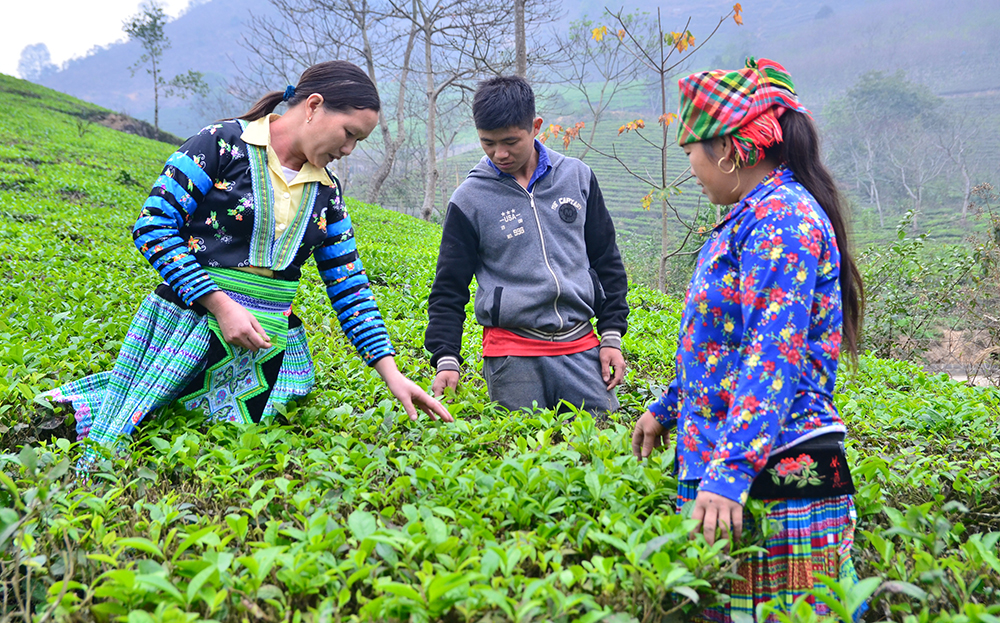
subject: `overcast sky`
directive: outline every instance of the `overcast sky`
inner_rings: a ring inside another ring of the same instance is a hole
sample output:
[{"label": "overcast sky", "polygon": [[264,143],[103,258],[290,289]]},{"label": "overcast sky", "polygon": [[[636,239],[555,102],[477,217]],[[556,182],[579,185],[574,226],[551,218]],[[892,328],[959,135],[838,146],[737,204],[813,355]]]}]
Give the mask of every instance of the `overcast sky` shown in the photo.
[{"label": "overcast sky", "polygon": [[[138,12],[140,0],[18,0],[4,3],[3,11],[4,31],[0,41],[0,73],[17,76],[17,65],[24,46],[40,43],[46,44],[51,55],[51,62],[58,65],[74,57],[83,56],[94,46],[103,46],[125,38],[121,26],[125,19]],[[167,14],[174,19],[189,4],[191,0],[159,0]]]}]

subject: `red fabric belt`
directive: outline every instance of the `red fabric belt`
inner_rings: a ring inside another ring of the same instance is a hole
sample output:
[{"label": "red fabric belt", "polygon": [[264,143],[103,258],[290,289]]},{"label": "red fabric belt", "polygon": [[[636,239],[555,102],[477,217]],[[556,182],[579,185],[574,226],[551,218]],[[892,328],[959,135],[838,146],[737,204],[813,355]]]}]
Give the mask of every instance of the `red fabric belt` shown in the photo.
[{"label": "red fabric belt", "polygon": [[592,331],[588,334],[575,340],[563,342],[533,339],[524,337],[507,330],[495,327],[483,327],[482,351],[483,357],[520,356],[551,356],[575,354],[589,350],[600,345],[597,335]]}]

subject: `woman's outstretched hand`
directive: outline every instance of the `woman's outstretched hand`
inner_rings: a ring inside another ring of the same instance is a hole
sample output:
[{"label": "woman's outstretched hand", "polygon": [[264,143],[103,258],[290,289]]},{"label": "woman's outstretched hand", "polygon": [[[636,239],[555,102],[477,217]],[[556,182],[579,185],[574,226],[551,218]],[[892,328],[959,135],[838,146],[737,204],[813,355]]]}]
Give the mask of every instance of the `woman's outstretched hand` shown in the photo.
[{"label": "woman's outstretched hand", "polygon": [[257,320],[248,310],[221,291],[216,290],[197,299],[197,302],[207,309],[216,319],[223,334],[223,338],[228,344],[245,348],[254,352],[271,347],[270,337],[266,333]]},{"label": "woman's outstretched hand", "polygon": [[390,391],[403,406],[410,419],[414,421],[418,418],[418,409],[430,416],[432,420],[442,419],[447,422],[454,422],[453,417],[444,406],[415,383],[403,375],[397,368],[394,359],[390,356],[379,359],[373,367],[381,376]]},{"label": "woman's outstretched hand", "polygon": [[713,545],[716,539],[716,531],[720,529],[724,538],[728,538],[732,544],[741,538],[743,526],[743,506],[739,503],[719,495],[705,491],[699,491],[696,497],[692,518],[701,522],[701,529],[708,544]]},{"label": "woman's outstretched hand", "polygon": [[650,456],[655,448],[667,445],[669,441],[669,430],[663,427],[656,419],[652,412],[646,411],[636,422],[632,438],[632,448],[633,454],[637,459],[642,460]]}]

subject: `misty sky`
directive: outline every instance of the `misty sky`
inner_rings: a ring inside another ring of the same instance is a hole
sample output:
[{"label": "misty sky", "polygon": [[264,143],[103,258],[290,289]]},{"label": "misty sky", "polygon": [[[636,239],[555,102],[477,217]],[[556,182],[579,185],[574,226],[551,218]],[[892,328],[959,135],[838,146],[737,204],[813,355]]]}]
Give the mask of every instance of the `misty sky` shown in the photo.
[{"label": "misty sky", "polygon": [[[48,0],[42,1],[23,0],[4,4],[4,35],[0,39],[0,73],[17,76],[17,65],[24,46],[45,42],[49,50],[52,63],[59,65],[71,58],[84,55],[95,45],[103,46],[124,38],[122,23],[126,18],[138,12],[140,0]],[[192,0],[159,0],[170,18],[176,17]]]}]

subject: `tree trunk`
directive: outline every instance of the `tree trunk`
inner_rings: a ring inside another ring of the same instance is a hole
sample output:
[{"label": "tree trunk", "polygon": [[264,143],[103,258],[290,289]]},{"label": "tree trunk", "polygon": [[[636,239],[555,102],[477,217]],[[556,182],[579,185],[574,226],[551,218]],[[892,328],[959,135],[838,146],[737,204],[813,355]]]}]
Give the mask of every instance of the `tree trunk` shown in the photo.
[{"label": "tree trunk", "polygon": [[157,135],[155,140],[159,140],[159,126],[158,122],[159,102],[159,77],[156,59],[151,54],[152,71],[154,82],[154,128]]},{"label": "tree trunk", "polygon": [[[668,224],[668,206],[666,198],[663,198],[661,208],[662,219],[661,226],[661,257],[659,269],[659,290],[665,294],[667,290],[667,264],[669,251]],[[661,169],[661,189],[665,192],[668,184],[667,173],[668,138],[668,128],[667,124],[662,124]],[[659,39],[660,51],[660,59],[661,115],[667,114],[666,74],[663,70],[665,60],[664,47],[664,39],[661,35]],[[658,17],[659,32],[662,32],[662,25],[659,8]]]},{"label": "tree trunk", "polygon": [[962,222],[964,225],[967,221],[967,215],[971,194],[971,181],[967,166],[963,158],[961,165],[961,171],[963,176],[964,184],[963,201],[961,213]]},{"label": "tree trunk", "polygon": [[525,11],[526,0],[514,0],[515,34],[516,56],[516,75],[522,77],[526,77],[527,68],[526,53]]},{"label": "tree trunk", "polygon": [[436,161],[435,136],[436,132],[436,101],[438,93],[435,89],[434,83],[431,35],[431,29],[427,27],[424,31],[425,45],[425,69],[427,73],[426,83],[428,106],[427,130],[428,154],[424,198],[420,216],[424,220],[429,220],[434,208],[438,176],[438,171]]},{"label": "tree trunk", "polygon": [[[388,121],[381,112],[379,116],[379,125],[382,133],[385,150],[382,161],[370,181],[366,199],[368,203],[378,204],[384,183],[391,173],[398,151],[405,141],[407,135],[404,127],[405,99],[410,61],[415,42],[417,32],[416,28],[411,28],[404,57],[402,70],[399,80],[399,87],[396,105],[396,137],[392,136]],[[374,56],[369,43],[367,34],[364,35],[366,58],[369,68],[369,73],[374,83]]]}]

